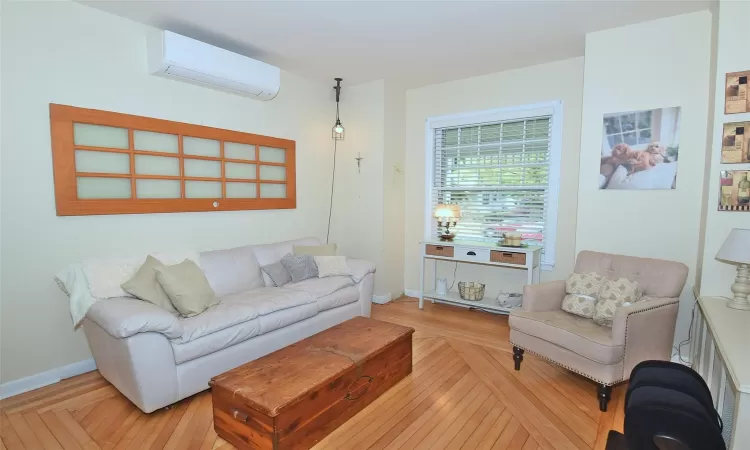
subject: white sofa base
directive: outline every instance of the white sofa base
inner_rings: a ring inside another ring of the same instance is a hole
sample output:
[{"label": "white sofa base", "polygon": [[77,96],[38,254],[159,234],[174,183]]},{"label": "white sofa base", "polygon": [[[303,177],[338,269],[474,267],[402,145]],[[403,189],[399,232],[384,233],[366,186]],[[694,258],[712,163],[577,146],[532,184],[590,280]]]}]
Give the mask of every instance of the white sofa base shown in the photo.
[{"label": "white sofa base", "polygon": [[178,365],[174,361],[174,354],[168,339],[160,333],[152,332],[140,333],[124,339],[114,338],[92,320],[85,319],[83,323],[84,332],[100,373],[124,395],[144,412],[149,413],[209,388],[208,382],[212,377],[310,336],[356,316],[370,317],[374,283],[374,274],[370,273],[357,284],[360,294],[358,301],[332,309],[320,312],[315,316]]}]

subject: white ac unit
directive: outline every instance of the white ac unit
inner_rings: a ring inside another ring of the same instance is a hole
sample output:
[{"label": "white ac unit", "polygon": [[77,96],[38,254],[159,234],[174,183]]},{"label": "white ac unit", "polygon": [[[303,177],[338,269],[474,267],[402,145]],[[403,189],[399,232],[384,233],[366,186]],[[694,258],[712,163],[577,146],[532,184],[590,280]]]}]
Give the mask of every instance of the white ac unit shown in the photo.
[{"label": "white ac unit", "polygon": [[278,94],[280,87],[280,69],[270,65],[191,38],[168,31],[159,30],[150,34],[147,39],[148,55],[148,67],[151,74],[164,76],[192,83],[228,91],[261,100],[271,100]]}]

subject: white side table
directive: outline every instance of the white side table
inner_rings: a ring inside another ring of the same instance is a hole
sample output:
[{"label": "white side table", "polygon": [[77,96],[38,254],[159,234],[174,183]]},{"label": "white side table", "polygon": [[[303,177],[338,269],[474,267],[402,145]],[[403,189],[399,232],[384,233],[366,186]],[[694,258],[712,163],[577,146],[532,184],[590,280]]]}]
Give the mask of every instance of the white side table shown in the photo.
[{"label": "white side table", "polygon": [[461,299],[458,293],[449,292],[445,295],[436,294],[436,270],[434,270],[430,288],[425,287],[425,266],[429,260],[433,262],[433,269],[436,269],[437,261],[445,261],[492,266],[502,269],[522,269],[527,271],[527,284],[535,284],[539,282],[541,266],[541,246],[531,246],[519,248],[513,247],[502,247],[492,243],[465,241],[454,241],[446,242],[435,240],[421,242],[422,254],[420,277],[420,285],[419,308],[423,308],[424,298],[465,306],[469,306],[490,311],[508,314],[510,309],[501,307],[493,299],[485,297],[482,301],[468,301]]}]

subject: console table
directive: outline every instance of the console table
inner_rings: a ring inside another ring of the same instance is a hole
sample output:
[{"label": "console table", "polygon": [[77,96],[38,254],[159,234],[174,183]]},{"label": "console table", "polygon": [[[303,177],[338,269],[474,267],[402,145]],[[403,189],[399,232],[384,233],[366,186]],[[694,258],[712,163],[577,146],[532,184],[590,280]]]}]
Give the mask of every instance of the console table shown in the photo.
[{"label": "console table", "polygon": [[[419,308],[423,310],[424,298],[457,305],[474,307],[480,309],[507,314],[510,310],[497,304],[495,298],[486,297],[480,301],[471,301],[463,300],[458,293],[450,291],[445,295],[441,295],[436,292],[437,272],[437,261],[445,261],[492,266],[502,269],[519,269],[527,271],[527,284],[534,284],[539,282],[541,265],[541,246],[515,247],[503,247],[493,243],[466,241],[454,241],[446,242],[435,240],[421,242],[422,256],[420,275],[420,285]],[[425,282],[425,267],[428,261],[433,261],[433,274],[431,288],[426,289]]]},{"label": "console table", "polygon": [[700,297],[693,322],[691,350],[691,365],[706,381],[712,394],[715,406],[722,418],[724,426],[723,434],[728,450],[747,450],[750,440],[750,362],[748,350],[750,339],[750,312],[731,309],[726,306],[727,299],[720,297]]}]

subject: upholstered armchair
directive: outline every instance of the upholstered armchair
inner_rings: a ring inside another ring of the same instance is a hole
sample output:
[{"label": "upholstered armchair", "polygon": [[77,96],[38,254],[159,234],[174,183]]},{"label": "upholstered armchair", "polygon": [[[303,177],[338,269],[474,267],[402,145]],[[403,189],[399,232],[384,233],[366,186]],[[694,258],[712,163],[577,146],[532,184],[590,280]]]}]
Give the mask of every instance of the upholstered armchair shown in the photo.
[{"label": "upholstered armchair", "polygon": [[688,269],[684,264],[671,261],[624,256],[586,251],[578,253],[575,268],[576,273],[594,272],[612,279],[623,277],[639,283],[643,289],[643,297],[639,302],[616,309],[612,328],[597,325],[593,320],[567,313],[560,308],[566,292],[565,280],[525,286],[522,308],[511,312],[509,319],[510,336],[516,370],[520,370],[524,351],[528,351],[598,383],[597,394],[601,411],[606,411],[613,385],[626,380],[635,365],[645,360],[669,360],[671,356],[680,293],[685,285]]}]

